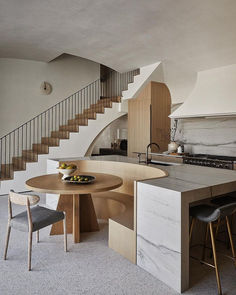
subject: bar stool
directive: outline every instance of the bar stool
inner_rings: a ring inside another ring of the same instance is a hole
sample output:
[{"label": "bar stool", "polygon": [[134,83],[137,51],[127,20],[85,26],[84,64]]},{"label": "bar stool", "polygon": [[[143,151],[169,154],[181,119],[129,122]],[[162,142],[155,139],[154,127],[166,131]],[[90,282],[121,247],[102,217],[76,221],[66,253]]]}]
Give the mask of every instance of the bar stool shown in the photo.
[{"label": "bar stool", "polygon": [[[225,218],[227,226],[227,229],[230,241],[231,248],[235,266],[236,266],[236,259],[235,252],[229,220],[229,216],[236,212],[236,202],[231,203],[217,208],[213,206],[204,204],[195,206],[190,209],[190,216],[192,216],[192,221],[190,227],[190,233],[189,240],[191,245],[192,232],[193,232],[194,225],[197,220],[207,223],[207,227],[206,232],[201,263],[203,263],[214,268],[215,268],[217,284],[218,288],[218,294],[222,295],[222,292],[218,268],[216,250],[214,234],[213,227],[213,223],[220,218]],[[208,235],[209,228],[210,232],[212,248],[214,261],[214,265],[211,264],[204,261],[205,255],[205,251]]]},{"label": "bar stool", "polygon": [[[215,198],[211,200],[211,204],[212,204],[218,207],[227,205],[235,202],[236,204],[236,192],[232,192],[234,193],[230,193],[230,194],[218,197]],[[220,222],[221,224],[221,219],[219,218],[216,230],[216,238],[218,233]],[[231,223],[231,227],[232,225],[234,216],[236,215],[232,214]],[[232,231],[232,235],[236,235],[233,233]]]}]

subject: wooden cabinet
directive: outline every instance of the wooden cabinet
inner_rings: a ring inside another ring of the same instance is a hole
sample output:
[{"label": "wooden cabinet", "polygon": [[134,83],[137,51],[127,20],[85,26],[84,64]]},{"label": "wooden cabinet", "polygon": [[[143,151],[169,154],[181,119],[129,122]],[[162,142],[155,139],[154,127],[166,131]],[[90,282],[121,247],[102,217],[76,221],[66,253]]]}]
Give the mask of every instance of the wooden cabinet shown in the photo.
[{"label": "wooden cabinet", "polygon": [[[159,144],[162,152],[168,150],[168,144],[170,141],[170,121],[169,117],[171,109],[171,99],[169,90],[164,83],[154,82],[150,82],[140,93],[135,99],[130,99],[128,102],[128,156],[133,157],[137,156],[132,152],[146,152],[146,146],[151,142],[155,142]],[[152,152],[157,152],[157,148],[152,145]]]}]

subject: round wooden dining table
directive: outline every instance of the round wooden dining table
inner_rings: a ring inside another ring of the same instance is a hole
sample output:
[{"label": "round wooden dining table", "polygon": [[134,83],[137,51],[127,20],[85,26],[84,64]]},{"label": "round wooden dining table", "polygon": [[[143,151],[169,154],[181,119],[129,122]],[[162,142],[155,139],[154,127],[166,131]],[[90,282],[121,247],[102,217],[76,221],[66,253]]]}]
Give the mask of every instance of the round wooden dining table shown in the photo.
[{"label": "round wooden dining table", "polygon": [[[67,183],[61,180],[61,174],[48,174],[32,178],[26,181],[26,187],[31,190],[38,192],[54,194],[61,194],[57,206],[57,210],[66,212],[67,220],[67,229],[68,233],[72,232],[75,244],[80,242],[80,233],[83,232],[98,231],[99,228],[95,211],[91,195],[92,193],[103,192],[116,189],[123,184],[123,179],[115,175],[89,172],[84,173],[80,171],[81,176],[84,174],[96,177],[94,183],[84,184]],[[63,230],[62,223],[58,223],[53,225],[51,230],[51,234],[62,234]]]}]

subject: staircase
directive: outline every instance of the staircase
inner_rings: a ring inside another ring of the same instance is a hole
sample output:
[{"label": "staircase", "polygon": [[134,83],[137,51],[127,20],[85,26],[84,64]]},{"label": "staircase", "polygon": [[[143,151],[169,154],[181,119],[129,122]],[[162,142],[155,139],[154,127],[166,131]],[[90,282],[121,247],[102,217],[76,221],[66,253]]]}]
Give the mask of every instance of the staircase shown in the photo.
[{"label": "staircase", "polygon": [[33,163],[38,161],[38,156],[48,154],[50,147],[59,147],[61,140],[69,139],[71,133],[78,133],[80,126],[88,126],[89,120],[96,120],[98,114],[104,114],[106,108],[112,108],[113,103],[120,103],[122,91],[128,88],[128,84],[133,82],[134,76],[139,74],[139,70],[135,70],[130,72],[121,74],[116,72],[111,75],[105,82],[99,79],[60,102],[14,130],[0,139],[0,181],[10,180],[14,179],[14,172],[26,170],[26,163]]}]

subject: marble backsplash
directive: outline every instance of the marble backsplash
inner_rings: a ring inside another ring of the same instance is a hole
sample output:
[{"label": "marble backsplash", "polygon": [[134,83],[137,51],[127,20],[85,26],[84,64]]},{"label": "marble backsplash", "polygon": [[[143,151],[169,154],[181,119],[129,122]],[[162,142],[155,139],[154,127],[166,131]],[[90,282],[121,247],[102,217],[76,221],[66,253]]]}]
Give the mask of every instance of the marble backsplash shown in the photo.
[{"label": "marble backsplash", "polygon": [[234,156],[236,157],[236,117],[216,117],[214,118],[202,118],[182,119],[178,120],[177,130],[175,136],[175,141],[185,145],[185,151],[196,154],[198,153],[219,155]]}]

